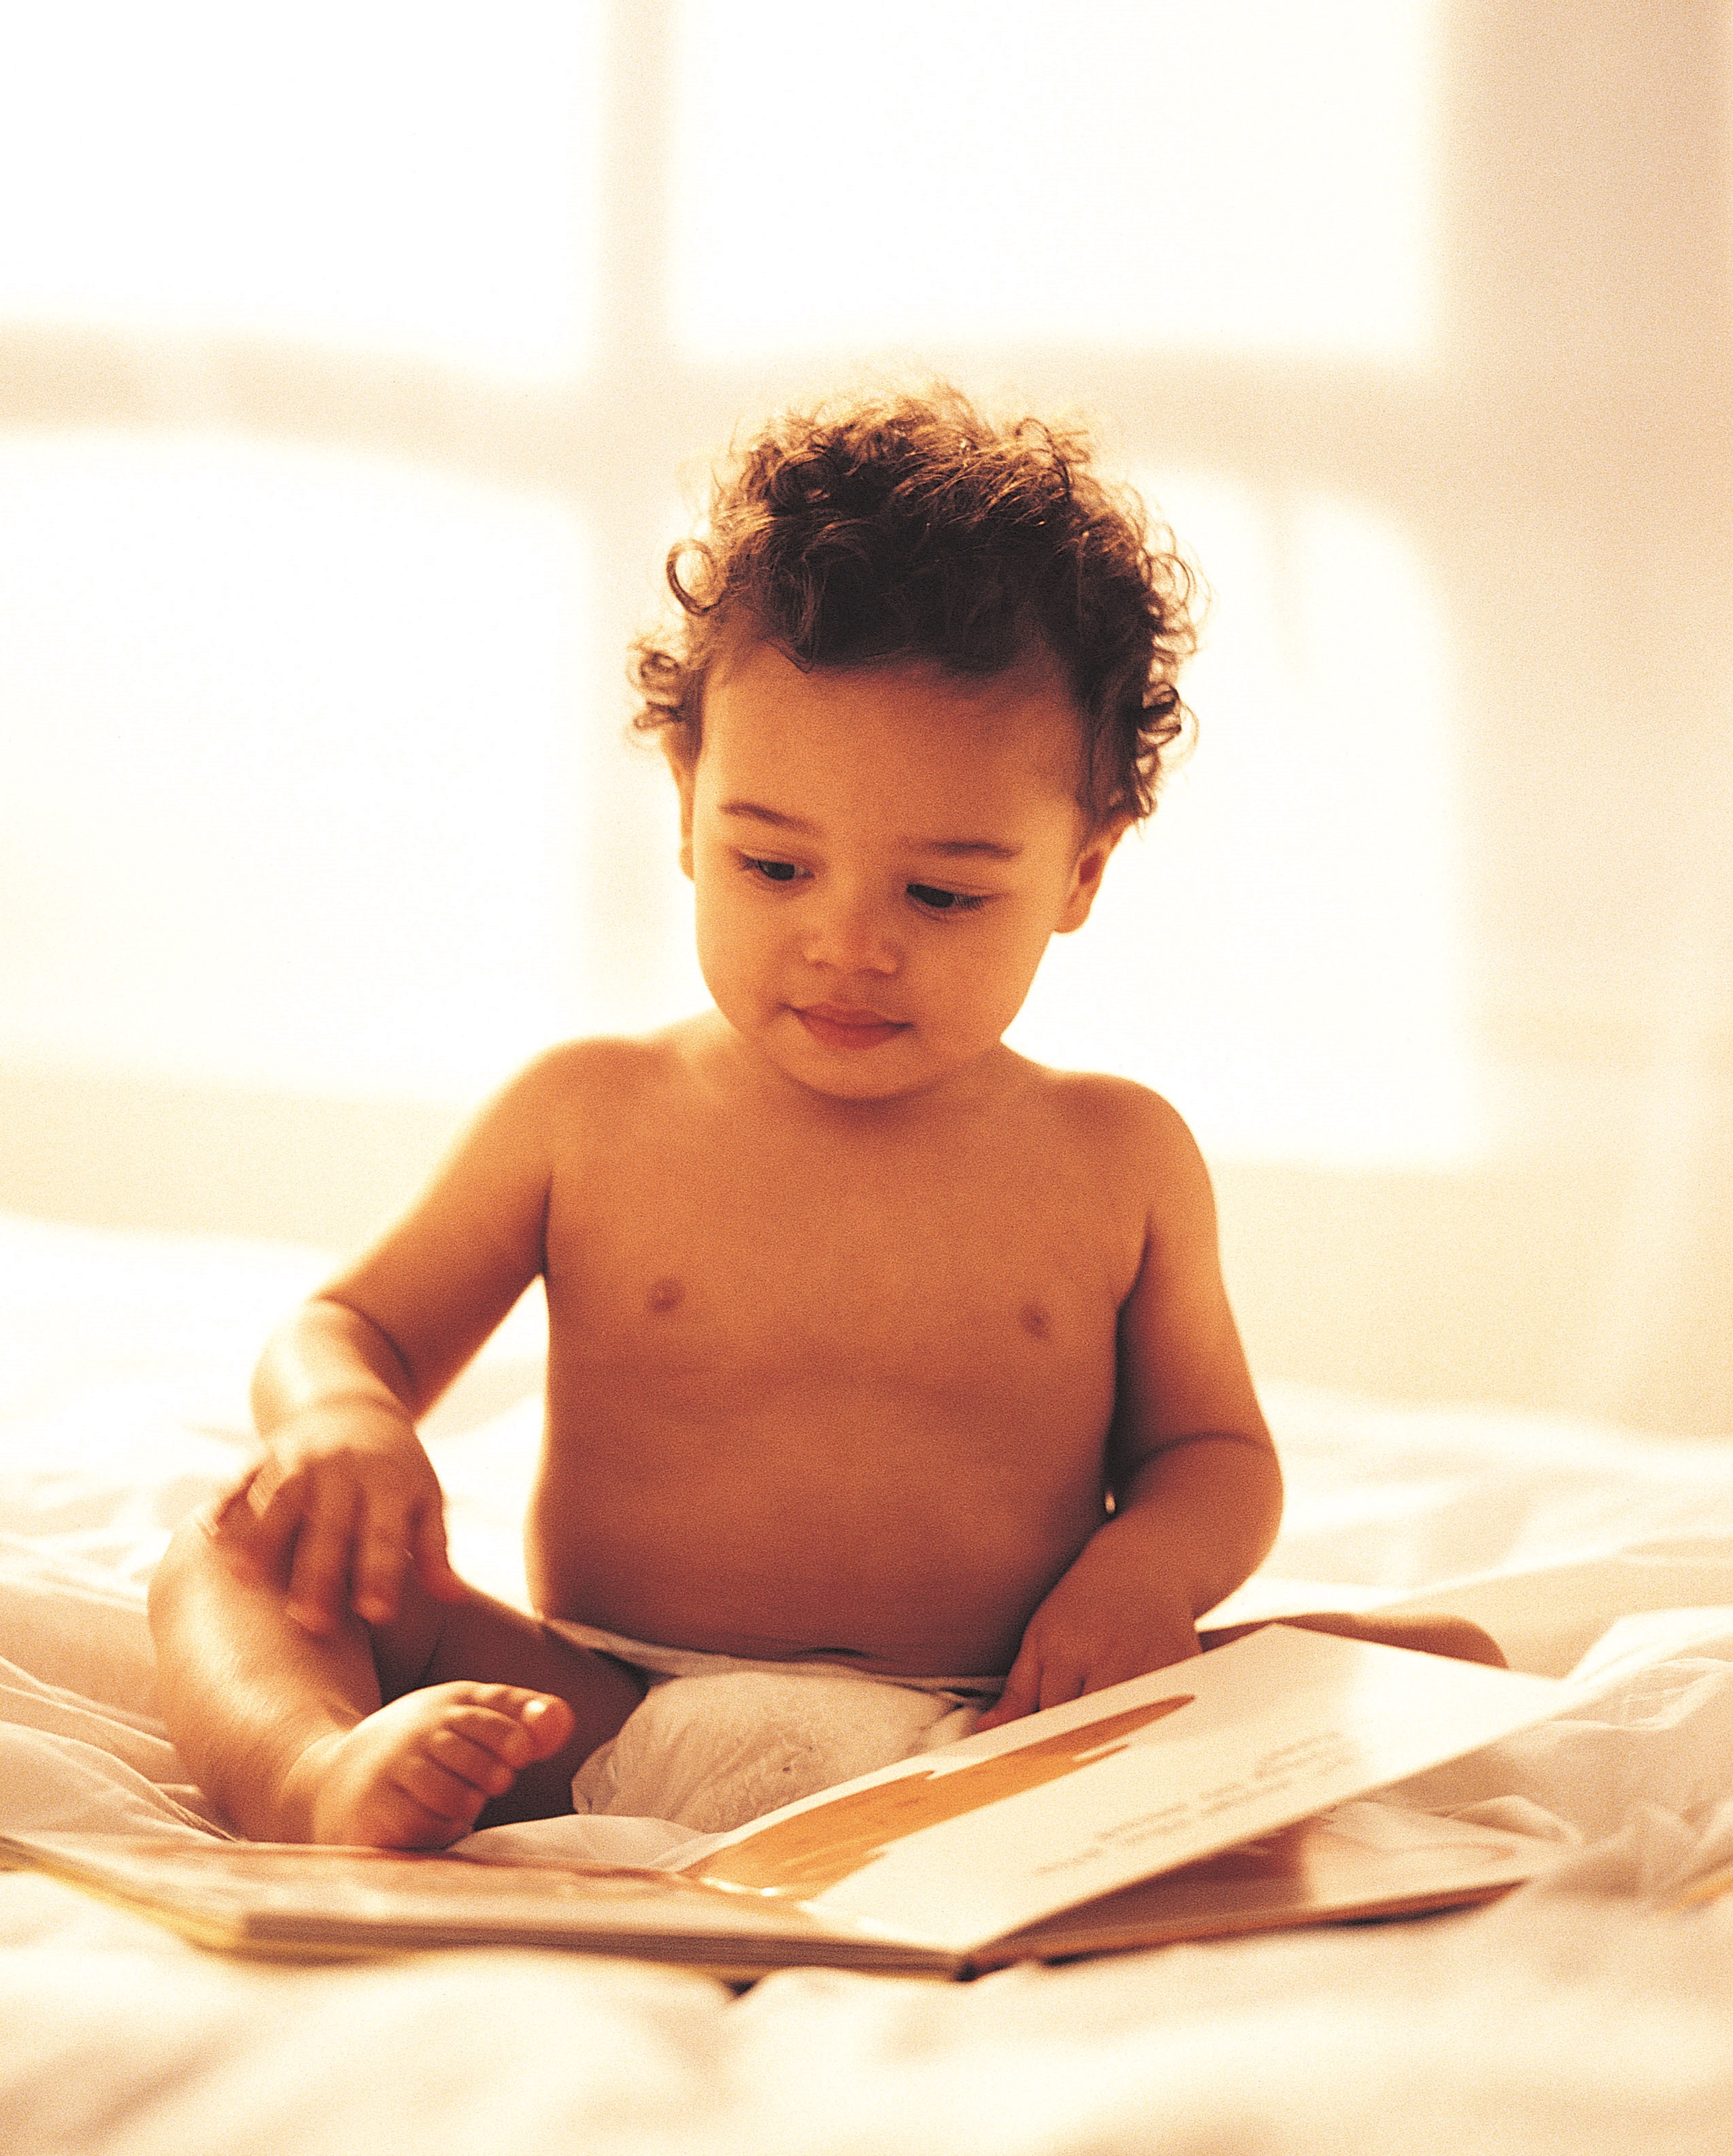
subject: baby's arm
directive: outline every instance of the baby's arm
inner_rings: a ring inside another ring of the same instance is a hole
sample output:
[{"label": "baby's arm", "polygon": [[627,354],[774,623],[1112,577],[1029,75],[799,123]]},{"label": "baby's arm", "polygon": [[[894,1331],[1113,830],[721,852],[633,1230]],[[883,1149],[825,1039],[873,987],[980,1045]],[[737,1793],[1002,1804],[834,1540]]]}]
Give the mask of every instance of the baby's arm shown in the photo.
[{"label": "baby's arm", "polygon": [[304,1305],[271,1340],[255,1374],[252,1399],[265,1456],[208,1518],[213,1539],[235,1565],[284,1584],[290,1614],[311,1633],[335,1631],[350,1609],[369,1624],[387,1623],[398,1614],[404,1580],[411,1570],[437,1599],[454,1599],[465,1591],[447,1560],[440,1486],[414,1424],[485,1341],[540,1269],[551,1154],[546,1139],[559,1067],[552,1057],[529,1070],[485,1109],[413,1210],[366,1255]]},{"label": "baby's arm", "polygon": [[987,1727],[1187,1657],[1198,1651],[1195,1620],[1248,1578],[1273,1543],[1282,1507],[1279,1470],[1252,1384],[1221,1277],[1213,1195],[1201,1156],[1180,1118],[1163,1101],[1141,1095],[1131,1152],[1151,1196],[1142,1262],[1120,1318],[1116,1402],[1109,1461],[1115,1508],[1033,1614],[1000,1702],[982,1722]]}]

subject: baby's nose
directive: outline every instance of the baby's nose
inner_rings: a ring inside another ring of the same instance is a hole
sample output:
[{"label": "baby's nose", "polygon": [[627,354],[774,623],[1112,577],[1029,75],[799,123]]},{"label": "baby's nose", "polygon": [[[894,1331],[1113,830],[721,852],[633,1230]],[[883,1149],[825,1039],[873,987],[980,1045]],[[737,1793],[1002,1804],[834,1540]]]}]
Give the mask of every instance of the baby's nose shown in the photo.
[{"label": "baby's nose", "polygon": [[868,898],[838,892],[816,910],[809,920],[805,952],[808,963],[841,972],[890,973],[897,971],[901,955],[882,909]]}]

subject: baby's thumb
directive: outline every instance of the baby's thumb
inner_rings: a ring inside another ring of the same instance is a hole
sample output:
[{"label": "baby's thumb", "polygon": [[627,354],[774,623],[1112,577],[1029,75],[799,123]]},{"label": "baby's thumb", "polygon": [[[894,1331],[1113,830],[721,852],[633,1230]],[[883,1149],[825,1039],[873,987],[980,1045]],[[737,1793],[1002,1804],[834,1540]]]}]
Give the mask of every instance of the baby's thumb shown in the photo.
[{"label": "baby's thumb", "polygon": [[983,1714],[977,1725],[976,1734],[1021,1717],[1034,1709],[1038,1702],[1038,1671],[1032,1666],[1026,1667],[1021,1656],[1011,1671],[998,1701]]},{"label": "baby's thumb", "polygon": [[438,1600],[453,1602],[463,1599],[469,1590],[450,1564],[442,1512],[437,1511],[422,1517],[418,1526],[414,1547],[415,1572],[423,1586]]}]

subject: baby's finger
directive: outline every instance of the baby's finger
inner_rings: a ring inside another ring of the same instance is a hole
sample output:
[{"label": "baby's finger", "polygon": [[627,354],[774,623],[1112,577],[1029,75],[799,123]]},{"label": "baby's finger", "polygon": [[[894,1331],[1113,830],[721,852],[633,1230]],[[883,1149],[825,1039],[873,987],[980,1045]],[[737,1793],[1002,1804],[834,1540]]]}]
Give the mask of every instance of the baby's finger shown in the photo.
[{"label": "baby's finger", "polygon": [[1091,1687],[1085,1671],[1073,1664],[1050,1662],[1043,1666],[1041,1676],[1038,1704],[1041,1711],[1067,1703],[1083,1696]]},{"label": "baby's finger", "polygon": [[230,1537],[244,1545],[249,1562],[266,1576],[280,1578],[286,1574],[302,1525],[308,1492],[303,1476],[295,1473],[282,1475],[267,1460],[246,1480],[224,1524]]},{"label": "baby's finger", "polygon": [[230,1570],[254,1581],[269,1578],[269,1567],[254,1549],[254,1530],[259,1523],[252,1508],[252,1489],[259,1478],[259,1467],[194,1513],[194,1525]]},{"label": "baby's finger", "polygon": [[1031,1655],[1020,1653],[1007,1677],[1005,1686],[998,1701],[979,1719],[975,1734],[1021,1717],[1039,1705],[1040,1666]]},{"label": "baby's finger", "polygon": [[352,1564],[349,1578],[351,1606],[364,1622],[373,1625],[388,1624],[400,1613],[403,1581],[413,1556],[408,1520],[400,1510],[385,1511],[377,1507],[368,1509],[355,1540]]},{"label": "baby's finger", "polygon": [[202,1517],[201,1524],[223,1561],[238,1576],[249,1580],[281,1585],[286,1581],[302,1515],[302,1489],[298,1477],[274,1481],[270,1462],[264,1462]]},{"label": "baby's finger", "polygon": [[255,1518],[249,1501],[260,1471],[256,1466],[232,1487],[218,1494],[193,1516],[199,1528],[210,1540],[223,1546],[224,1556],[232,1562],[240,1558]]},{"label": "baby's finger", "polygon": [[442,1504],[437,1502],[423,1511],[413,1527],[413,1563],[420,1583],[437,1600],[454,1602],[465,1599],[470,1590],[450,1565]]},{"label": "baby's finger", "polygon": [[287,1614],[307,1631],[324,1636],[337,1630],[346,1614],[355,1540],[356,1496],[351,1490],[335,1491],[326,1486],[318,1492],[314,1508],[303,1515],[295,1542],[286,1604]]}]

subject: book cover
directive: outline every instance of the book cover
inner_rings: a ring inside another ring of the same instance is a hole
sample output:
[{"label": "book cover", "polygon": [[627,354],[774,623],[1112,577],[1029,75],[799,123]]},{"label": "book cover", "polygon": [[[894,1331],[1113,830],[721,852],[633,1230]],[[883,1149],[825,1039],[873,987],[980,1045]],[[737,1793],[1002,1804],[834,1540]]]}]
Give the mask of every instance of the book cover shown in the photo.
[{"label": "book cover", "polygon": [[167,1922],[202,1943],[252,1953],[313,1955],[465,1944],[559,1947],[684,1963],[736,1978],[808,1964],[959,1976],[1023,1957],[1054,1958],[1240,1930],[1443,1906],[1499,1892],[1550,1861],[1556,1845],[1356,1799],[1546,1717],[1571,1696],[1558,1681],[1275,1625],[1202,1656],[864,1776],[717,1837],[679,1870],[577,1863],[492,1863],[481,1857],[141,1837],[0,1837],[0,1857],[47,1871]]}]

